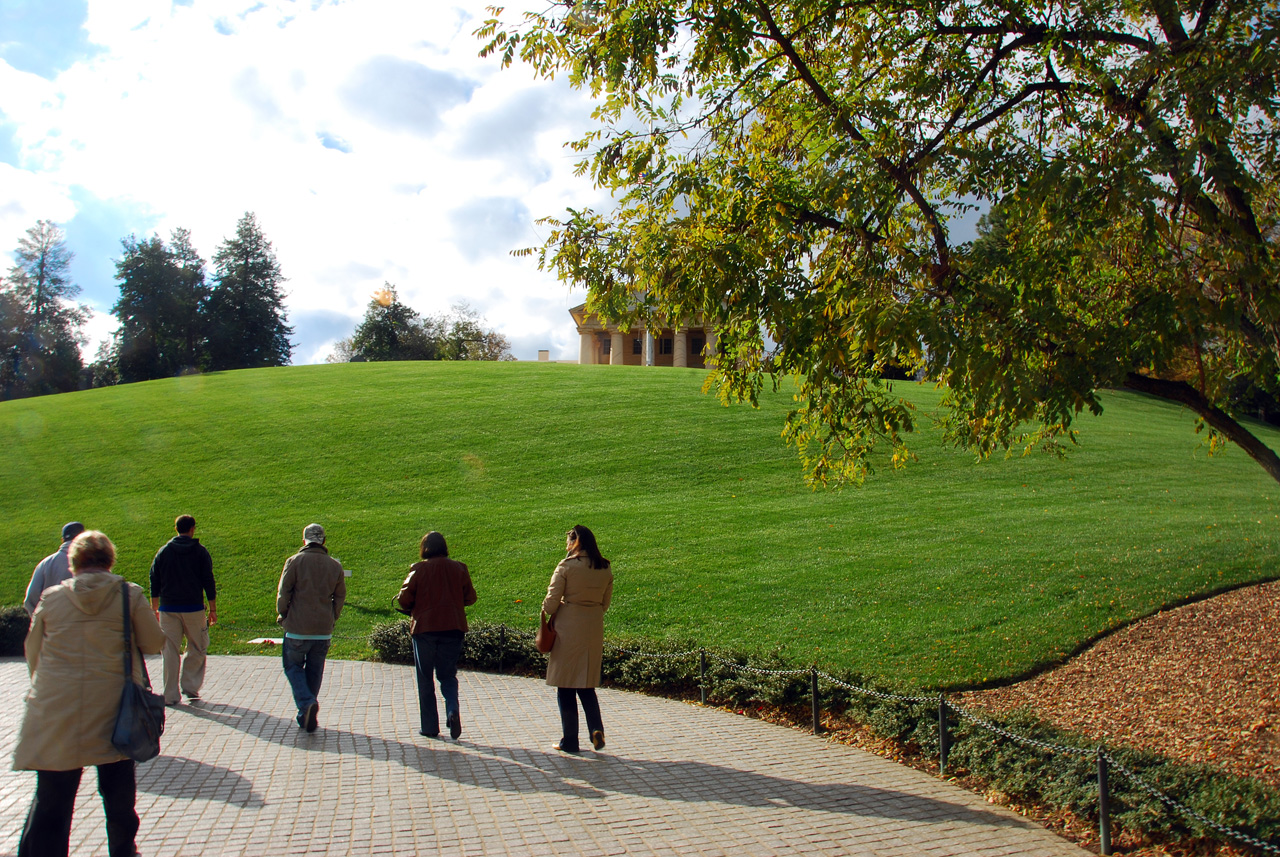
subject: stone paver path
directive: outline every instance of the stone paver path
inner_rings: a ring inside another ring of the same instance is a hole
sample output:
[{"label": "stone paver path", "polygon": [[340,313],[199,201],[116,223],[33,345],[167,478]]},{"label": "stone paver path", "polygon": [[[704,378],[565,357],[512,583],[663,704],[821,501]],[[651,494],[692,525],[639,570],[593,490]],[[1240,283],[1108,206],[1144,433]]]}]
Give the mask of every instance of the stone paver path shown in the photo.
[{"label": "stone paver path", "polygon": [[[576,855],[931,855],[1032,855],[1081,857],[1085,852],[1037,826],[948,783],[861,751],[785,728],[679,702],[608,690],[600,692],[608,743],[604,752],[568,756],[551,749],[559,733],[554,692],[539,680],[478,673],[460,673],[464,732],[458,743],[417,735],[417,698],[412,667],[331,660],[321,695],[320,730],[310,735],[298,729],[278,659],[240,656],[211,658],[202,701],[170,709],[162,756],[138,768],[139,851],[144,855],[257,855],[273,857],[313,854]],[[34,787],[34,773],[8,771],[28,681],[24,661],[4,658],[0,663],[0,746],[6,761],[0,776],[0,853],[13,854]],[[93,770],[83,778],[72,834],[73,855],[106,854],[105,833]],[[160,676],[159,660],[148,658],[151,676]]]}]

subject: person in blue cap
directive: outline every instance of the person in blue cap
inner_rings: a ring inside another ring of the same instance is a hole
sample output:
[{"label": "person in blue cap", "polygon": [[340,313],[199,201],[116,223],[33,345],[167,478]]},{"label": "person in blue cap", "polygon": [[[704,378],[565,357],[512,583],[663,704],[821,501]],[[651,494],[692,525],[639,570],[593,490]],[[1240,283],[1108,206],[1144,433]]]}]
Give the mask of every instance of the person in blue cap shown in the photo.
[{"label": "person in blue cap", "polygon": [[81,523],[75,521],[65,524],[62,530],[62,543],[58,550],[48,556],[36,565],[25,596],[24,606],[29,616],[33,615],[44,589],[54,586],[71,577],[68,559],[68,551],[72,541],[87,528]]}]

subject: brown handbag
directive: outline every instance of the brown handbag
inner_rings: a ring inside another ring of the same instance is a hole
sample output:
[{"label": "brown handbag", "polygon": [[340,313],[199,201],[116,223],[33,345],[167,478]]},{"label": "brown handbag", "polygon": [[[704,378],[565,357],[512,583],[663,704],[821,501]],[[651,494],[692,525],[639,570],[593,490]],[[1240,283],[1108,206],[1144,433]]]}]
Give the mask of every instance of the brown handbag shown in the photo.
[{"label": "brown handbag", "polygon": [[556,638],[556,632],[554,626],[554,616],[549,617],[544,610],[540,616],[540,624],[535,636],[535,645],[538,651],[542,653],[549,653],[553,648]]}]

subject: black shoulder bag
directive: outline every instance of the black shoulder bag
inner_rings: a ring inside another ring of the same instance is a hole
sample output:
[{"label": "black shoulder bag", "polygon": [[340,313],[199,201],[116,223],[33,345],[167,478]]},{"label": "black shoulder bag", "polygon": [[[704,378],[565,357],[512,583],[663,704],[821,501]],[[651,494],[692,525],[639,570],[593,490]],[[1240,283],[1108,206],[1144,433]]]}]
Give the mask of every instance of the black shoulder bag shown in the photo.
[{"label": "black shoulder bag", "polygon": [[124,618],[124,672],[125,680],[116,721],[112,735],[112,744],[121,752],[136,762],[145,762],[157,756],[160,750],[160,737],[164,732],[165,707],[163,695],[153,694],[144,659],[143,664],[146,687],[134,682],[132,671],[132,645],[128,581],[122,581],[121,589]]}]

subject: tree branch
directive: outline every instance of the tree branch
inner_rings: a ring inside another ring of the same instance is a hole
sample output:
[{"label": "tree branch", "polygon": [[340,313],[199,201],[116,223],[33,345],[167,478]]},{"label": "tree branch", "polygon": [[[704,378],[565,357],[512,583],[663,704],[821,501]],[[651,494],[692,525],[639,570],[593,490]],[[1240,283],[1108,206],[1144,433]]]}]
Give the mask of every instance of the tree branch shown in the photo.
[{"label": "tree branch", "polygon": [[1259,464],[1275,481],[1280,482],[1280,456],[1229,415],[1213,404],[1195,388],[1185,383],[1165,380],[1130,372],[1123,383],[1126,388],[1178,403],[1188,407],[1211,427],[1237,445]]},{"label": "tree branch", "polygon": [[[869,149],[869,144],[866,138],[815,77],[808,65],[799,55],[790,39],[780,29],[765,0],[761,0],[756,6],[770,33],[770,38],[777,43],[790,63],[813,94],[818,103],[831,112],[841,130],[857,143]],[[951,275],[950,250],[946,232],[936,210],[925,197],[908,172],[882,155],[871,153],[872,160],[893,180],[900,190],[908,195],[929,225],[938,259],[930,275],[936,285]]]}]

